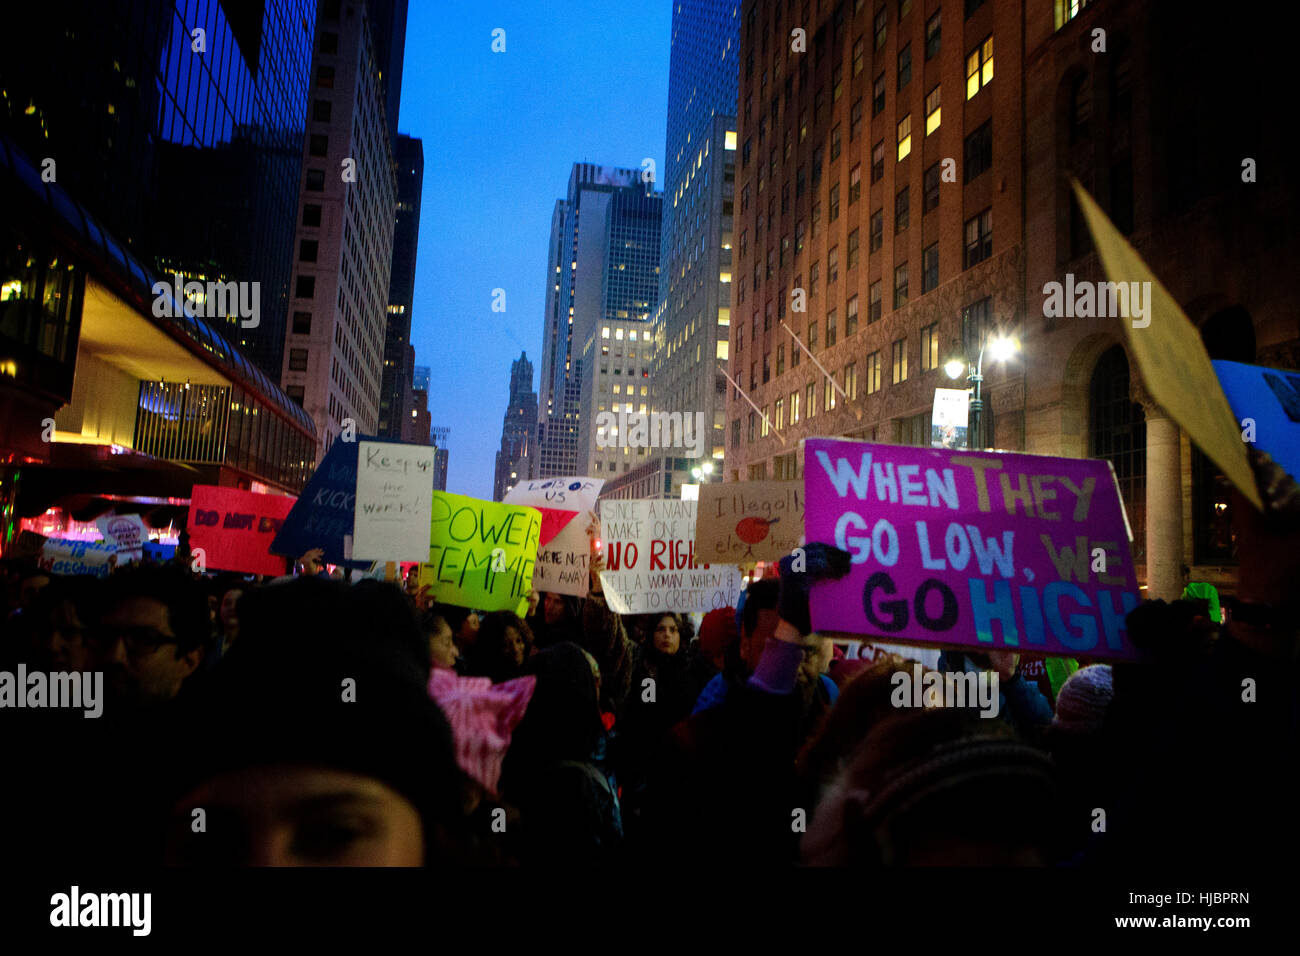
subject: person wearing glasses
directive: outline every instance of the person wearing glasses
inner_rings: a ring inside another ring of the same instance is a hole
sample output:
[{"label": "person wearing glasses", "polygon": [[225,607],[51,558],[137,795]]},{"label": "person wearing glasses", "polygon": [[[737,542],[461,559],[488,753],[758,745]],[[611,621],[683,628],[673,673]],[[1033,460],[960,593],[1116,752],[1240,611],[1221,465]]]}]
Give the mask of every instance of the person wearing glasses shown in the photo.
[{"label": "person wearing glasses", "polygon": [[171,568],[141,567],[112,576],[106,609],[93,635],[96,669],[103,669],[111,709],[139,709],[174,699],[202,660],[210,632],[210,621],[205,592],[192,577]]}]

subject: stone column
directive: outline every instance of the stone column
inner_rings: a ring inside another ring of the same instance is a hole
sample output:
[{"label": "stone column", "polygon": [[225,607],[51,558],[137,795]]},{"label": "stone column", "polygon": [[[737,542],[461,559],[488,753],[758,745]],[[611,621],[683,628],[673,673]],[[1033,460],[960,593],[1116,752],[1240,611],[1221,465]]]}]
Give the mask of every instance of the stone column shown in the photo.
[{"label": "stone column", "polygon": [[1174,601],[1182,592],[1183,541],[1180,433],[1178,426],[1161,407],[1146,400],[1143,404],[1146,417],[1146,538],[1147,598]]}]

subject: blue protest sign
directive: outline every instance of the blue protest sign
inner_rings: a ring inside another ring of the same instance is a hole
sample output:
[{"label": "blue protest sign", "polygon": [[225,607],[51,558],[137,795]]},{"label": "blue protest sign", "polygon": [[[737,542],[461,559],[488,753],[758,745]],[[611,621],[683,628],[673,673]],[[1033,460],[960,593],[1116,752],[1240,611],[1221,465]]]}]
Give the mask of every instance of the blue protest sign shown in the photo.
[{"label": "blue protest sign", "polygon": [[1242,440],[1253,444],[1268,453],[1292,478],[1300,478],[1300,372],[1282,370],[1216,359],[1212,364],[1242,433]]}]

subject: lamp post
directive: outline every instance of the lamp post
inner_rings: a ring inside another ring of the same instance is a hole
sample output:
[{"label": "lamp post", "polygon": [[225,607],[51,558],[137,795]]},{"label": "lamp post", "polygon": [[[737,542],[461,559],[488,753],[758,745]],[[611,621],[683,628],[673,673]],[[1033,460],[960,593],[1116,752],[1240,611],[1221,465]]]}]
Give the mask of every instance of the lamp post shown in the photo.
[{"label": "lamp post", "polygon": [[982,397],[982,361],[987,348],[992,359],[999,362],[1007,361],[1018,349],[1018,342],[1014,339],[999,335],[989,341],[986,333],[982,333],[977,357],[973,364],[968,359],[953,358],[946,362],[944,367],[947,375],[954,380],[959,379],[963,366],[968,368],[967,379],[973,391],[970,403],[968,430],[968,446],[980,450],[985,446],[981,431],[983,402]]},{"label": "lamp post", "polygon": [[713,465],[711,461],[705,461],[702,465],[692,468],[692,475],[696,480],[698,484],[707,481],[713,470]]}]

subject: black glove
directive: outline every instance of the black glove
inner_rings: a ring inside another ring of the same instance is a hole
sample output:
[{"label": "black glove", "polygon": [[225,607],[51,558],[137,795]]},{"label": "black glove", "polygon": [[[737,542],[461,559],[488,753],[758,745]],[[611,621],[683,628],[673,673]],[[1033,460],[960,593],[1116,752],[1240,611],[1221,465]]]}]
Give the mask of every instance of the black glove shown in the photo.
[{"label": "black glove", "polygon": [[780,562],[780,590],[778,608],[780,617],[806,636],[812,631],[810,620],[809,597],[812,585],[818,581],[839,579],[848,574],[851,567],[851,556],[849,552],[823,543],[810,543],[797,550],[803,552],[799,563],[803,570],[795,571],[796,554],[786,555]]}]

